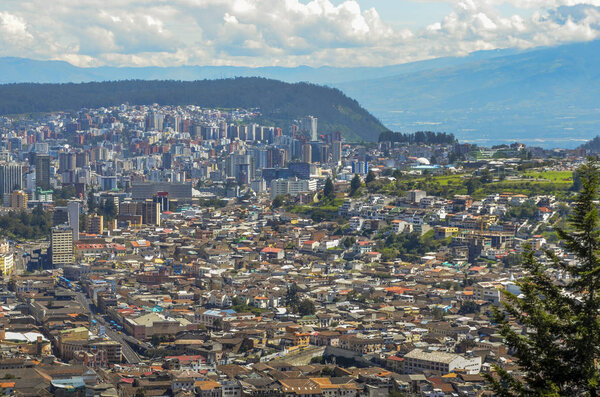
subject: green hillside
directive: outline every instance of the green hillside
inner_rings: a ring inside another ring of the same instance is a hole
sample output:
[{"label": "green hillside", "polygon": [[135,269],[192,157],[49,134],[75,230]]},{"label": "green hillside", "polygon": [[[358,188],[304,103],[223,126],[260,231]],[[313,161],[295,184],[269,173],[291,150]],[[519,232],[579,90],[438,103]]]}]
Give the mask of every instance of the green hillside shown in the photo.
[{"label": "green hillside", "polygon": [[99,82],[75,84],[14,84],[0,85],[0,115],[45,112],[64,110],[77,110],[85,107],[92,108],[122,104],[136,105],[157,103],[163,105],[183,105],[192,104],[206,107],[239,108],[259,108],[262,114],[262,123],[286,127],[294,120],[308,115],[312,115],[319,118],[319,133],[324,134],[339,130],[348,141],[376,141],[380,133],[386,129],[379,121],[355,101],[336,89],[307,83],[290,84],[275,80],[251,77],[242,78],[185,82],[181,81],[151,81],[135,80],[112,82]]}]

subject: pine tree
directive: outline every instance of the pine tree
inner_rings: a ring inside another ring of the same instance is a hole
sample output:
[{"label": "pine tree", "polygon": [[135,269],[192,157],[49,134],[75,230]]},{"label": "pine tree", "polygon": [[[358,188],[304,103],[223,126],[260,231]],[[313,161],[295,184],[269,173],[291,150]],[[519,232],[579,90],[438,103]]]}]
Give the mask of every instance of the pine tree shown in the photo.
[{"label": "pine tree", "polygon": [[350,194],[351,196],[355,194],[361,186],[361,181],[359,176],[357,175],[359,174],[355,174],[355,175],[351,181],[350,188]]},{"label": "pine tree", "polygon": [[325,198],[330,199],[336,198],[335,197],[335,190],[334,185],[331,179],[327,178],[324,188],[324,189],[323,193]]},{"label": "pine tree", "polygon": [[[600,374],[597,365],[600,359],[600,220],[595,202],[598,198],[600,178],[598,164],[590,161],[578,170],[581,180],[581,190],[575,201],[570,221],[573,232],[557,229],[558,236],[564,241],[565,248],[577,258],[576,265],[564,263],[551,252],[546,253],[551,265],[544,265],[535,256],[530,246],[526,249],[523,265],[529,274],[517,283],[521,291],[520,297],[504,291],[503,309],[497,309],[495,318],[508,345],[513,351],[524,378],[519,379],[502,368],[495,366],[497,377],[486,376],[498,396],[597,396],[600,390]],[[550,276],[558,270],[569,275],[570,279],[561,286]],[[510,323],[512,319],[527,330],[526,334],[517,333]]]},{"label": "pine tree", "polygon": [[366,177],[365,182],[367,185],[369,184],[376,179],[376,177],[373,171],[371,170],[370,169]]}]

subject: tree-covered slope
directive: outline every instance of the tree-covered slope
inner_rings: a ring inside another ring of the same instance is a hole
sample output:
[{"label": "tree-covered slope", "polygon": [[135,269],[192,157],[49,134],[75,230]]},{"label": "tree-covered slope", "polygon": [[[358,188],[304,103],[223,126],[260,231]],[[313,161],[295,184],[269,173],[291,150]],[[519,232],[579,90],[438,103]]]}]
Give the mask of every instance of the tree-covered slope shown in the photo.
[{"label": "tree-covered slope", "polygon": [[127,103],[134,105],[158,103],[164,105],[182,105],[193,104],[206,107],[241,108],[259,108],[262,114],[262,122],[286,127],[294,120],[311,114],[319,119],[319,133],[339,131],[349,140],[377,141],[380,132],[387,130],[379,121],[355,101],[336,89],[305,83],[290,84],[279,81],[261,78],[234,78],[236,79],[208,80],[187,82],[177,81],[148,81],[136,80],[112,82],[99,82],[76,84],[16,84],[0,85],[0,114],[14,114],[71,110],[76,110],[86,107],[92,108]]}]

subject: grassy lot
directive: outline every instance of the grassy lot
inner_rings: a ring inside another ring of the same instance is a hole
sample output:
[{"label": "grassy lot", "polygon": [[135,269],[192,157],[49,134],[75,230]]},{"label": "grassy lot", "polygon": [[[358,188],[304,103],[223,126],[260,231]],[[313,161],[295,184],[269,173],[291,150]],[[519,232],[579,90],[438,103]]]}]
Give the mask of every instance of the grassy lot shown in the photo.
[{"label": "grassy lot", "polygon": [[549,194],[556,195],[559,199],[567,196],[572,185],[572,181],[558,180],[507,180],[489,183],[477,190],[473,196],[477,198],[482,197],[488,194],[497,193],[503,193],[508,192],[516,194],[533,195],[544,195]]},{"label": "grassy lot", "polygon": [[566,181],[572,182],[573,178],[572,177],[572,171],[527,171],[522,174],[523,176],[536,179],[543,179],[551,181],[567,182]]}]

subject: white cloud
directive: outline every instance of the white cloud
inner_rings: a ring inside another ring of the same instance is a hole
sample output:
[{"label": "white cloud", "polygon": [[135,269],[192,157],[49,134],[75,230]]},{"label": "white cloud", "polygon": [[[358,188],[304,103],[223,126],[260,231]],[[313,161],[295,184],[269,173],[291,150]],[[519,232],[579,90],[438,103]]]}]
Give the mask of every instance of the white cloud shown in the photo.
[{"label": "white cloud", "polygon": [[[446,0],[454,9],[441,20],[419,30],[399,29],[387,24],[374,8],[362,9],[357,0],[347,0],[337,5],[328,0],[172,0],[53,0],[50,8],[46,0],[3,0],[0,4],[0,56],[17,56],[44,59],[61,59],[79,65],[179,65],[183,64],[260,66],[265,65],[377,65],[398,63],[439,56],[463,54],[476,50],[513,47],[528,47],[599,38],[600,26],[600,0],[581,1],[565,0]],[[505,16],[498,8],[506,2],[518,9],[528,9],[532,12]]]}]

